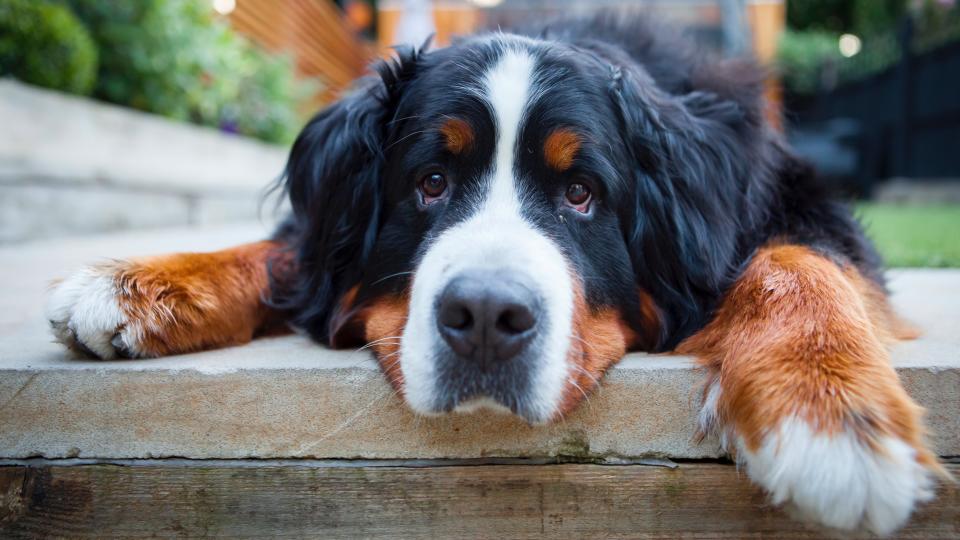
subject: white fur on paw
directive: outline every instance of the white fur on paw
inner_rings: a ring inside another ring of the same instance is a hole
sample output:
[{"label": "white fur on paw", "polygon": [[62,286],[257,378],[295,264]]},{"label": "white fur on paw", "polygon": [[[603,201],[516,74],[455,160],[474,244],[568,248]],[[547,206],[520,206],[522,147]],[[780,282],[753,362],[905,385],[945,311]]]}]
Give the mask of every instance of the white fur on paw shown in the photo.
[{"label": "white fur on paw", "polygon": [[718,404],[722,393],[722,389],[719,378],[715,378],[708,382],[706,387],[702,404],[698,416],[698,428],[700,433],[705,435],[710,434],[715,434],[719,436],[723,447],[726,447],[726,434],[724,430],[719,429],[719,424],[717,414]]},{"label": "white fur on paw", "polygon": [[83,268],[56,285],[52,290],[46,306],[46,314],[56,339],[71,348],[85,349],[102,359],[112,359],[117,357],[120,350],[126,355],[137,356],[138,350],[134,336],[120,307],[114,277],[116,269],[108,266]]},{"label": "white fur on paw", "polygon": [[883,452],[878,453],[858,440],[853,433],[846,432],[830,435],[814,432],[805,421],[794,417],[782,422],[778,430],[769,435],[756,453],[750,452],[740,439],[738,458],[745,464],[748,475],[770,493],[775,504],[788,504],[803,517],[832,528],[850,530],[863,527],[879,535],[888,535],[907,521],[917,503],[929,500],[933,497],[933,482],[929,471],[917,462],[915,450],[903,441],[887,436],[878,439]]}]

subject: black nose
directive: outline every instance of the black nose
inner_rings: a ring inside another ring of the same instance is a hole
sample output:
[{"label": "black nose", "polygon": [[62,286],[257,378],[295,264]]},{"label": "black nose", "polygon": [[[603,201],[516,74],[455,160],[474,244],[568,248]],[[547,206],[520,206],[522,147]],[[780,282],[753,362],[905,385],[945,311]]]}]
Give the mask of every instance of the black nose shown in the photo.
[{"label": "black nose", "polygon": [[437,323],[440,334],[458,356],[478,362],[483,367],[487,368],[514,358],[534,337],[538,320],[539,300],[532,287],[516,277],[502,272],[486,271],[474,271],[459,275],[449,282],[438,298]]}]

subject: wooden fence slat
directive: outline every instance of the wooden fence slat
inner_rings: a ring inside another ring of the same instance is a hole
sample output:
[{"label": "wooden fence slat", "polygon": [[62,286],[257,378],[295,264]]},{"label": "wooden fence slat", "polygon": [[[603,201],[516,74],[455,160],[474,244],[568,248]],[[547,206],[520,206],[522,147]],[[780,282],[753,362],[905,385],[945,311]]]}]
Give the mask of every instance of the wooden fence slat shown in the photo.
[{"label": "wooden fence slat", "polygon": [[329,0],[290,0],[280,3],[270,0],[245,0],[237,3],[237,9],[229,15],[231,23],[237,31],[246,35],[270,50],[291,52],[295,56],[298,73],[308,77],[319,77],[327,86],[324,93],[328,98],[350,85],[353,80],[364,73],[373,53],[347,27],[342,15]]},{"label": "wooden fence slat", "polygon": [[[569,538],[600,536],[607,538],[821,538],[823,533],[792,520],[766,503],[766,498],[729,464],[685,463],[674,469],[644,466],[553,465],[499,465],[414,468],[374,467],[257,466],[251,465],[131,466],[100,465],[21,467],[0,467],[0,537],[139,537],[160,535],[250,537],[285,534],[297,537],[348,538],[358,537]],[[924,506],[895,538],[960,538],[960,495],[956,486],[942,486],[937,501]],[[947,466],[955,474],[960,473],[958,463]]]}]

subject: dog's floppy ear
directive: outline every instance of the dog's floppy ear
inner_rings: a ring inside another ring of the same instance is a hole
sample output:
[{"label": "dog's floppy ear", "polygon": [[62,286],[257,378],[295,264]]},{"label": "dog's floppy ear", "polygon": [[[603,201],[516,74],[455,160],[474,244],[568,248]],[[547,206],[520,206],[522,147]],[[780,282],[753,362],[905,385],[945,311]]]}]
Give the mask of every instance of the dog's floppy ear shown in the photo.
[{"label": "dog's floppy ear", "polygon": [[[645,71],[632,66],[613,69],[612,95],[619,112],[625,147],[632,158],[630,177],[632,197],[627,197],[620,210],[625,236],[639,286],[651,294],[662,312],[660,350],[672,349],[678,341],[705,323],[717,300],[736,276],[742,232],[753,229],[765,190],[762,179],[767,162],[762,114],[747,108],[747,104],[715,92],[699,90],[683,95],[666,94]],[[665,336],[675,336],[668,343]]]},{"label": "dog's floppy ear", "polygon": [[294,322],[319,341],[326,342],[330,337],[330,319],[347,290],[357,283],[376,240],[381,221],[383,152],[389,125],[405,85],[414,75],[420,51],[412,47],[399,49],[397,58],[379,62],[374,67],[378,74],[361,79],[353,92],[319,113],[304,128],[293,145],[284,176],[284,186],[294,212],[284,227],[295,252],[297,276],[273,288],[274,304],[295,314]]}]

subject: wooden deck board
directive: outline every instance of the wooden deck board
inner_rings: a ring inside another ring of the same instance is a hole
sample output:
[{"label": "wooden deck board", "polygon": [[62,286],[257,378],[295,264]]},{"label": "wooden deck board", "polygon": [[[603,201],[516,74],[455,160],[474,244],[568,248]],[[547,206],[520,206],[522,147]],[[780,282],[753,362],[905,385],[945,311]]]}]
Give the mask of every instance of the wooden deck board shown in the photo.
[{"label": "wooden deck board", "polygon": [[[258,466],[202,464],[187,466],[125,466],[109,465],[0,467],[0,538],[194,536],[257,537],[283,535],[294,537],[353,538],[357,537],[556,538],[822,538],[823,533],[789,519],[783,511],[768,506],[763,495],[731,465],[712,463],[684,463],[674,469],[646,466],[550,465],[495,465],[412,468],[396,467]],[[941,486],[936,502],[924,506],[895,538],[960,538],[960,495],[956,486]],[[960,474],[960,464],[949,464],[952,473]]]}]

